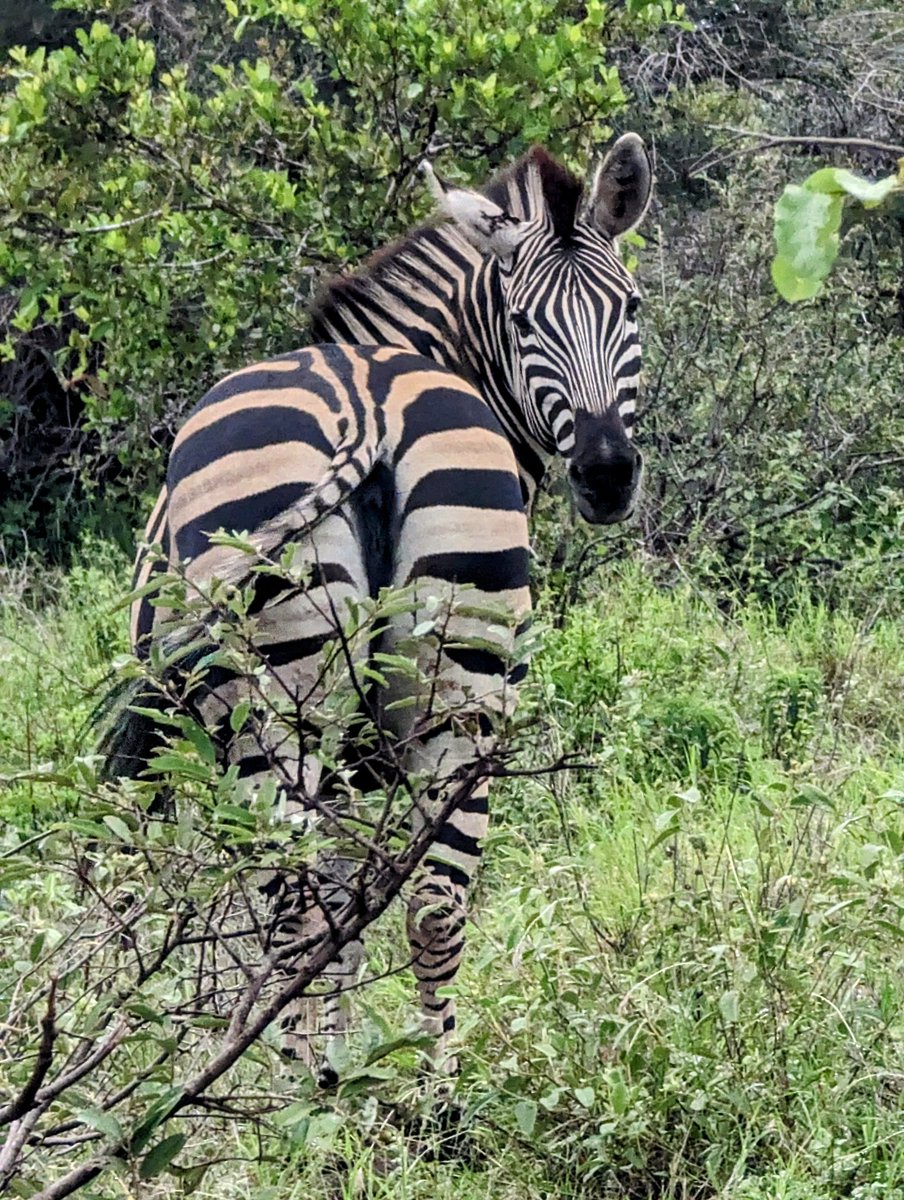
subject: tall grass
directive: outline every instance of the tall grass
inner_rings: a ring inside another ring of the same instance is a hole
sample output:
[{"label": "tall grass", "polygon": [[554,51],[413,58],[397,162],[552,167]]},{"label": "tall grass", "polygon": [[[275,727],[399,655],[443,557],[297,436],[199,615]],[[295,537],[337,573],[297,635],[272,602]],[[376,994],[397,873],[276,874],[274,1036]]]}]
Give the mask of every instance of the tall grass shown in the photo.
[{"label": "tall grass", "polygon": [[[833,1200],[904,1196],[900,1093],[904,1079],[904,881],[904,635],[895,620],[826,611],[803,596],[781,618],[759,603],[741,603],[729,615],[693,588],[659,591],[639,566],[625,564],[600,570],[557,629],[551,616],[524,700],[521,766],[547,763],[566,750],[581,759],[574,771],[504,781],[494,792],[493,816],[459,993],[464,1070],[455,1092],[461,1115],[452,1138],[416,1124],[425,1107],[412,1049],[391,1047],[416,1017],[397,914],[378,928],[369,948],[373,983],[358,994],[360,1020],[342,1090],[318,1096],[299,1070],[288,1065],[271,1078],[272,1110],[254,1129],[222,1119],[196,1122],[180,1163],[212,1165],[190,1178],[197,1196],[292,1200],[311,1195],[410,1198],[642,1197]],[[124,645],[124,614],[113,611],[127,572],[120,561],[92,546],[85,564],[36,599],[8,588],[0,628],[0,755],[10,776],[78,754],[93,684]],[[49,784],[13,780],[0,795],[5,820],[21,832],[67,809],[73,798]],[[186,1176],[164,1175],[141,1195],[184,1195]],[[24,953],[29,931],[5,930],[12,953]],[[49,889],[36,921],[53,915]]]}]

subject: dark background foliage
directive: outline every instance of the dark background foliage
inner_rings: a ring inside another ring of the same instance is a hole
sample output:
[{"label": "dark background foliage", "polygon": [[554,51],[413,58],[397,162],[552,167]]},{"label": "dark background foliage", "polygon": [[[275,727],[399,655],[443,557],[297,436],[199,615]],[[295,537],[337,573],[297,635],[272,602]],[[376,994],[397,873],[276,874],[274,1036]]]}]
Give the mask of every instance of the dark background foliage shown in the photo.
[{"label": "dark background foliage", "polygon": [[[0,520],[8,558],[29,549],[63,562],[86,527],[128,542],[156,485],[169,440],[185,409],[227,368],[304,342],[307,301],[325,274],[351,266],[427,212],[415,168],[429,146],[450,174],[475,182],[538,139],[583,170],[611,129],[637,128],[655,149],[659,196],[637,255],[644,290],[647,381],[639,432],[651,466],[644,520],[614,545],[639,545],[667,571],[699,571],[730,595],[739,587],[787,597],[803,577],[830,599],[841,590],[867,599],[900,584],[902,442],[899,403],[904,375],[904,211],[893,206],[879,218],[849,217],[840,267],[819,299],[793,308],[778,299],[770,284],[771,207],[782,186],[826,161],[878,175],[894,167],[894,154],[818,141],[856,137],[894,144],[904,137],[900,16],[854,3],[694,4],[683,21],[669,4],[632,3],[618,12],[548,0],[499,1],[478,19],[466,7],[429,5],[399,14],[389,4],[273,2],[161,4],[72,0],[64,14],[34,0],[0,25],[0,45],[17,46],[0,82],[0,326],[5,337],[0,376],[0,425],[6,489]],[[567,551],[548,530],[549,553],[574,565],[589,550],[589,532],[577,529]],[[799,145],[765,148],[751,130],[810,138]]]}]

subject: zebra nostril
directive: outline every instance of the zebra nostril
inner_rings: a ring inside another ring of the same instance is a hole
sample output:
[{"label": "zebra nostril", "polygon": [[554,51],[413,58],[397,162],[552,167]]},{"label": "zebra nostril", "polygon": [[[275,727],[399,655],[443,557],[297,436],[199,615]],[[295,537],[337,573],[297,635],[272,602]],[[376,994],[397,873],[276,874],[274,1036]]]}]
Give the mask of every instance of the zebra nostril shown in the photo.
[{"label": "zebra nostril", "polygon": [[637,477],[640,465],[640,457],[633,449],[630,454],[611,459],[572,463],[569,469],[569,475],[573,484],[583,490],[596,493],[605,489],[618,488],[625,488],[631,485]]}]

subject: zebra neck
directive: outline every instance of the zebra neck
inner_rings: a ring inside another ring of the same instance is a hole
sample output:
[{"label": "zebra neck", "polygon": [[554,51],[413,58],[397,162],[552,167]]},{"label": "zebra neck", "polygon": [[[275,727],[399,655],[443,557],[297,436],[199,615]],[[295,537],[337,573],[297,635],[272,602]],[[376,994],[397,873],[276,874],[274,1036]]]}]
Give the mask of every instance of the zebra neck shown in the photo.
[{"label": "zebra neck", "polygon": [[462,335],[460,341],[461,364],[457,369],[474,383],[499,421],[514,451],[526,508],[530,514],[536,492],[543,478],[551,455],[532,438],[516,391],[511,369],[512,356],[498,267],[495,261],[478,258],[479,267],[469,287],[461,293],[459,307]]},{"label": "zebra neck", "polygon": [[498,267],[494,260],[488,260],[448,226],[421,228],[400,244],[376,255],[370,264],[346,278],[332,282],[314,313],[312,331],[316,341],[400,346],[437,361],[473,384],[497,417],[516,455],[525,503],[529,508],[550,456],[531,436],[515,392],[511,368],[511,354]]}]

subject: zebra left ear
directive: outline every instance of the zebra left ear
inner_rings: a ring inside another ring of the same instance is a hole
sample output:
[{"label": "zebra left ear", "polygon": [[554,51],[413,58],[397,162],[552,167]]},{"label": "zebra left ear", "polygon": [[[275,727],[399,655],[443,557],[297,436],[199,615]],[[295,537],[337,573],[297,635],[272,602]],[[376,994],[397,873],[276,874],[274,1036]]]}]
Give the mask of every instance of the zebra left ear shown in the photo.
[{"label": "zebra left ear", "polygon": [[643,141],[637,134],[629,133],[619,138],[609,151],[594,178],[588,208],[588,219],[607,237],[614,238],[637,226],[645,214],[651,198],[653,181],[651,164]]},{"label": "zebra left ear", "polygon": [[454,222],[466,239],[482,253],[495,255],[504,261],[512,257],[526,232],[526,223],[514,217],[485,196],[473,190],[456,187],[438,177],[428,162],[424,161],[421,168],[441,211]]}]

